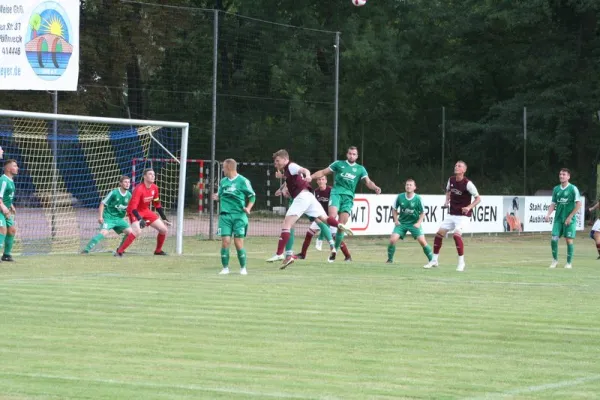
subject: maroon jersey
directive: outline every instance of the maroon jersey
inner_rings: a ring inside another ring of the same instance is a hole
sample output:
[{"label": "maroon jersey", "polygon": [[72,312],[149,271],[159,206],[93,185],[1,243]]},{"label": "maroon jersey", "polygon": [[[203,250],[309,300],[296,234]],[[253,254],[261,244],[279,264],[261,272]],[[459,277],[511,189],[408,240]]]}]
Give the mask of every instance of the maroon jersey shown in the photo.
[{"label": "maroon jersey", "polygon": [[[290,170],[290,165],[295,164],[290,161],[284,168],[284,173],[286,185],[289,193],[292,198],[296,198],[302,191],[310,189],[310,183],[306,182],[300,173],[292,174]],[[299,166],[296,164],[297,168]]]},{"label": "maroon jersey", "polygon": [[333,188],[330,186],[326,186],[326,188],[322,190],[321,189],[317,187],[314,191],[315,196],[326,212],[328,209],[329,204],[331,189]]},{"label": "maroon jersey", "polygon": [[477,190],[472,182],[468,178],[464,177],[461,181],[457,181],[455,176],[451,176],[448,181],[446,190],[450,193],[450,215],[464,215],[469,217],[473,214],[471,209],[467,214],[463,214],[462,208],[470,205],[472,198],[478,196]]}]

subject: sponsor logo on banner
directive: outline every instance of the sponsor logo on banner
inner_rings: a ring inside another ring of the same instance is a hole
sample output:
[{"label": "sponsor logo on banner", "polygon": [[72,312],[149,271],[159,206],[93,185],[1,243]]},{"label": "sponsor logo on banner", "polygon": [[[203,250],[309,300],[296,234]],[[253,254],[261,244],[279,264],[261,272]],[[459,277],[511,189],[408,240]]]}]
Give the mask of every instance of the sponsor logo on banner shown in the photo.
[{"label": "sponsor logo on banner", "polygon": [[[545,217],[551,204],[552,200],[552,196],[530,196],[525,197],[524,224],[524,232],[536,232],[551,231],[554,217],[554,211],[551,215],[549,223],[545,221]],[[585,198],[581,197],[582,206],[576,216],[577,220],[577,230],[584,230],[584,222]]]}]

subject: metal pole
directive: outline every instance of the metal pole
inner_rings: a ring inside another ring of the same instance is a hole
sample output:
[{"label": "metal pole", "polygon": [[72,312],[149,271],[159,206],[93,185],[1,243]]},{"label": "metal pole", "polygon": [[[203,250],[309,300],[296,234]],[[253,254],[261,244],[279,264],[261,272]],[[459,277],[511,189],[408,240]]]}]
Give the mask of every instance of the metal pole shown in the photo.
[{"label": "metal pole", "polygon": [[446,129],[445,124],[446,120],[445,113],[445,108],[443,105],[442,110],[442,135],[441,156],[441,183],[442,187],[445,187],[444,183],[445,179],[444,169],[445,163],[445,143]]},{"label": "metal pole", "polygon": [[180,256],[183,252],[183,232],[184,220],[185,198],[186,180],[187,158],[188,139],[189,133],[189,127],[187,127],[182,130],[182,137],[180,159],[180,169],[178,193],[177,214],[176,243],[176,253]]},{"label": "metal pole", "polygon": [[[58,174],[57,157],[58,148],[57,147],[57,139],[58,121],[53,119],[52,140],[51,142],[53,159],[52,160],[52,180],[51,221],[51,237],[54,239],[57,233],[56,224],[57,204],[56,202],[57,194]],[[58,92],[54,90],[53,95],[53,113],[58,115]]]},{"label": "metal pole", "polygon": [[338,160],[338,138],[339,116],[339,58],[340,54],[339,50],[340,46],[340,32],[336,32],[335,41],[335,75],[334,80],[335,78],[334,86],[335,84],[334,105],[334,132],[333,155],[333,160]]},{"label": "metal pole", "polygon": [[219,10],[215,9],[214,14],[213,41],[213,76],[212,99],[212,128],[211,151],[210,186],[208,192],[211,199],[209,210],[209,238],[211,241],[214,237],[214,202],[212,199],[212,193],[214,192],[215,172],[216,145],[217,119],[217,103],[218,61],[218,44],[219,22]]},{"label": "metal pole", "polygon": [[523,109],[523,119],[524,141],[523,164],[524,175],[523,178],[523,195],[527,195],[527,110],[525,106]]}]

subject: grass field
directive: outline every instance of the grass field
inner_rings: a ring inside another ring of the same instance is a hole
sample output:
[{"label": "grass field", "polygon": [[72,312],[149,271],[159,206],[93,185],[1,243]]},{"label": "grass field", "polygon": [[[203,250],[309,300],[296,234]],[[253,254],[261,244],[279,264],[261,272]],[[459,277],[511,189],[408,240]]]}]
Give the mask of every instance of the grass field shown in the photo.
[{"label": "grass field", "polygon": [[[573,270],[549,270],[549,237],[522,238],[466,238],[467,271],[455,272],[456,257],[452,240],[445,240],[438,270],[421,269],[426,260],[416,242],[399,243],[395,265],[385,264],[387,239],[351,239],[354,263],[325,263],[326,253],[312,250],[307,261],[299,261],[283,272],[262,260],[271,255],[277,239],[252,238],[248,239],[249,276],[240,276],[234,250],[230,276],[220,276],[219,242],[197,241],[185,243],[190,255],[165,257],[133,255],[118,260],[106,253],[87,256],[20,257],[15,264],[0,263],[0,399],[380,399],[403,398],[440,399],[597,399],[600,392],[600,264],[591,239],[577,238]],[[560,266],[564,265],[566,246],[561,242]]]}]

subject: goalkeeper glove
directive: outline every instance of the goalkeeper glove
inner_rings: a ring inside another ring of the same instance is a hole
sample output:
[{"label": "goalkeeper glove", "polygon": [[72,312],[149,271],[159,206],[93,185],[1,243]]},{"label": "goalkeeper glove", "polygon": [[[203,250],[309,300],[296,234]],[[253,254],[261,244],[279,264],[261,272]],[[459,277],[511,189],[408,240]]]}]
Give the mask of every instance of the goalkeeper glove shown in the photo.
[{"label": "goalkeeper glove", "polygon": [[156,210],[160,216],[162,220],[167,221],[169,221],[168,220],[165,213],[162,207],[158,208]]},{"label": "goalkeeper glove", "polygon": [[139,222],[140,226],[140,228],[144,228],[146,226],[146,222],[145,219],[142,218],[137,210],[133,209],[135,210],[132,210],[132,213],[136,218]]}]

